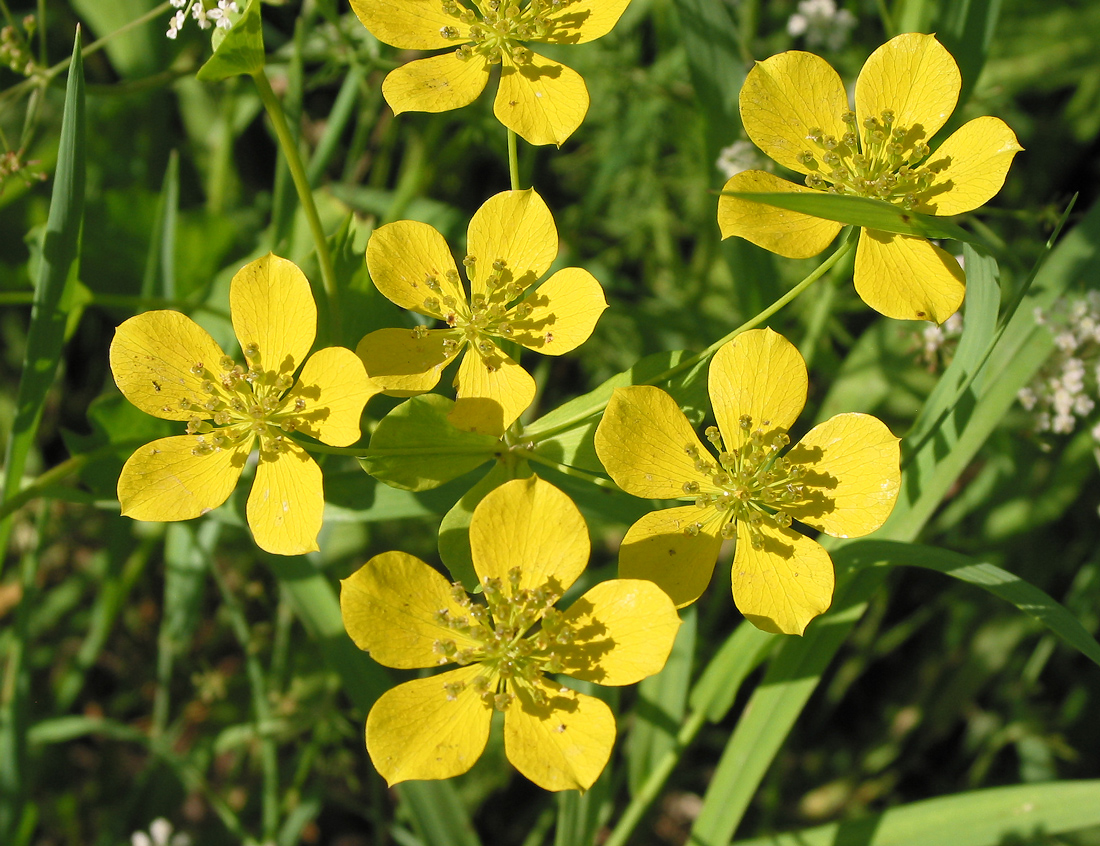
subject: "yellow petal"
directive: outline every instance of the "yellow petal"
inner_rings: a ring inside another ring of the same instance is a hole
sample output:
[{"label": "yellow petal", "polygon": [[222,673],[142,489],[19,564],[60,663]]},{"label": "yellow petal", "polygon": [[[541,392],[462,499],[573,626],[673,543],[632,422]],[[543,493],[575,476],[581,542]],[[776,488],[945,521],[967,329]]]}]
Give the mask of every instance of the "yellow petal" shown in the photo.
[{"label": "yellow petal", "polygon": [[382,90],[384,98],[396,115],[410,111],[438,113],[463,107],[473,102],[485,88],[489,73],[489,65],[481,54],[477,53],[465,60],[459,59],[452,50],[444,54],[417,60],[394,69],[383,80]]},{"label": "yellow petal", "polygon": [[601,285],[588,271],[580,268],[566,268],[557,272],[539,287],[525,302],[533,307],[531,313],[524,319],[509,319],[515,334],[510,339],[529,349],[548,355],[559,355],[573,350],[589,338],[600,316],[607,306]]},{"label": "yellow petal", "polygon": [[680,624],[680,619],[670,598],[651,581],[637,579],[615,579],[598,584],[583,595],[565,612],[563,620],[575,630],[575,640],[560,651],[564,673],[573,677],[608,685],[630,685],[660,671],[666,662]]},{"label": "yellow petal", "polygon": [[582,77],[570,68],[533,53],[529,62],[518,66],[505,56],[503,61],[499,88],[494,104],[494,112],[500,122],[533,145],[555,144],[560,147],[579,126],[585,117],[589,103],[589,95]]},{"label": "yellow petal", "polygon": [[[379,227],[373,232],[368,242],[366,253],[367,267],[372,280],[380,292],[398,306],[423,314],[441,318],[443,313],[424,305],[428,298],[454,297],[457,302],[466,302],[466,296],[458,279],[456,265],[445,239],[433,226],[415,221],[399,221]],[[433,278],[439,286],[439,292],[431,290],[426,283]],[[448,271],[454,276],[448,278]]]},{"label": "yellow petal", "polygon": [[[759,429],[766,435],[778,430],[788,431],[803,409],[807,395],[808,383],[805,362],[796,348],[784,337],[769,329],[755,329],[742,333],[719,349],[711,362],[708,381],[711,400],[717,423],[727,450],[732,450],[744,444],[752,432]],[[751,430],[742,429],[741,420],[746,416],[751,418]]]},{"label": "yellow petal", "polygon": [[546,12],[543,17],[552,25],[550,31],[542,40],[546,42],[575,44],[589,42],[605,35],[615,26],[631,0],[575,0],[557,12]]},{"label": "yellow petal", "polygon": [[[317,311],[310,286],[304,274],[294,263],[269,253],[241,268],[233,277],[230,290],[230,309],[235,333],[250,365],[282,375],[292,375],[303,363],[315,339]],[[248,356],[249,347],[255,347],[259,354]]]},{"label": "yellow petal", "polygon": [[732,572],[733,595],[738,609],[756,627],[769,632],[801,635],[809,621],[827,610],[831,602],[834,584],[833,566],[827,552],[816,542],[792,530],[766,525],[760,526],[765,545],[759,550],[753,549],[749,532],[744,521],[738,521],[737,543]]},{"label": "yellow petal", "polygon": [[283,555],[297,555],[318,550],[316,539],[321,527],[324,502],[321,470],[305,450],[290,441],[285,441],[286,451],[261,451],[255,479],[247,502],[246,517],[257,545],[268,552]]},{"label": "yellow petal", "polygon": [[[718,199],[718,222],[723,239],[733,236],[739,236],[765,249],[790,258],[808,258],[821,252],[833,241],[843,224],[775,207],[744,200],[723,194]],[[814,193],[808,189],[763,171],[745,171],[732,177],[723,187],[723,191]]]},{"label": "yellow petal", "polygon": [[173,420],[187,420],[196,414],[208,419],[213,415],[200,408],[209,396],[202,391],[203,377],[190,372],[197,363],[216,371],[224,353],[208,333],[188,317],[178,312],[161,310],[142,313],[128,319],[117,328],[109,353],[111,369],[119,389],[130,402],[143,411],[159,418]]},{"label": "yellow petal", "polygon": [[991,199],[1002,187],[1015,154],[1023,150],[1012,130],[1001,119],[986,116],[971,120],[953,133],[926,162],[927,167],[936,174],[931,187],[920,194],[921,205],[918,210],[940,215],[952,215],[974,210]]},{"label": "yellow petal", "polygon": [[[401,49],[428,50],[454,46],[468,39],[469,25],[462,22],[460,18],[443,12],[442,3],[419,0],[351,0],[352,9],[369,32],[382,42]],[[456,39],[445,39],[441,34],[442,27],[454,27],[461,36]]]},{"label": "yellow petal", "polygon": [[[374,395],[381,392],[382,388],[367,377],[362,361],[351,351],[341,347],[332,347],[318,351],[307,360],[297,381],[285,398],[290,415],[298,424],[298,430],[325,443],[335,446],[349,446],[360,438],[360,419],[365,403]],[[294,410],[298,398],[306,404],[302,411]]]},{"label": "yellow petal", "polygon": [[492,272],[494,261],[502,260],[506,263],[499,286],[511,283],[525,290],[546,273],[558,252],[558,238],[553,218],[543,199],[532,188],[521,191],[505,191],[490,197],[473,215],[468,229],[467,249],[477,262],[470,272],[472,293],[486,293],[486,280]]},{"label": "yellow petal", "polygon": [[673,398],[660,389],[652,386],[632,386],[615,389],[595,433],[594,442],[598,457],[611,477],[623,490],[636,496],[654,499],[674,499],[691,495],[683,489],[686,482],[697,482],[703,490],[714,489],[709,476],[696,468],[694,454],[706,459],[710,454]]},{"label": "yellow petal", "polygon": [[[366,745],[373,764],[390,786],[411,779],[445,779],[464,773],[470,769],[480,756],[487,742],[493,712],[471,685],[483,669],[476,664],[438,675],[404,683],[384,693],[371,708],[366,724]],[[451,694],[444,685],[464,685],[463,690]]]},{"label": "yellow petal", "polygon": [[533,401],[536,390],[534,380],[520,365],[506,355],[490,341],[488,352],[482,352],[471,345],[459,366],[455,381],[457,388],[455,407],[447,417],[455,427],[463,430],[500,436]]},{"label": "yellow petal", "polygon": [[887,317],[914,320],[928,320],[941,324],[957,311],[963,301],[965,276],[956,259],[945,251],[923,239],[864,229],[860,235],[855,258],[854,279],[856,291],[866,304]]},{"label": "yellow petal", "polygon": [[201,436],[183,435],[156,440],[140,448],[125,463],[118,480],[118,494],[124,516],[143,521],[175,521],[195,518],[222,504],[235,487],[251,447],[252,439],[248,438],[236,446],[201,455],[193,454]]},{"label": "yellow petal", "polygon": [[[643,579],[653,582],[665,592],[677,607],[683,607],[696,601],[709,584],[722,544],[719,534],[722,522],[707,517],[714,514],[712,508],[705,511],[692,505],[651,512],[639,519],[626,533],[619,550],[619,577],[625,579]],[[687,527],[701,523],[697,534],[688,534]]]},{"label": "yellow petal", "polygon": [[747,136],[765,153],[784,166],[799,173],[807,174],[811,171],[796,157],[803,151],[819,152],[806,135],[815,128],[840,140],[847,128],[841,117],[849,108],[847,93],[838,74],[825,60],[813,54],[799,51],[788,51],[759,62],[749,71],[739,97],[740,112]]},{"label": "yellow petal", "polygon": [[439,665],[444,656],[433,648],[436,642],[450,640],[460,649],[477,647],[475,641],[438,622],[437,613],[444,609],[456,618],[466,613],[452,596],[450,583],[438,572],[422,561],[403,552],[393,551],[375,556],[341,583],[340,605],[345,629],[358,647],[370,653],[375,661],[385,666],[403,669],[421,668]]},{"label": "yellow petal", "polygon": [[363,363],[369,378],[387,392],[397,396],[407,396],[429,390],[436,385],[443,369],[454,356],[445,352],[443,344],[450,333],[446,330],[430,330],[420,338],[410,329],[387,328],[375,331],[363,337],[356,348],[356,354]]},{"label": "yellow petal", "polygon": [[559,686],[541,678],[535,683],[549,699],[549,704],[544,706],[534,702],[529,691],[521,687],[516,690],[517,698],[505,712],[505,749],[508,758],[520,773],[545,790],[556,791],[570,789],[587,790],[599,776],[607,762],[616,736],[615,718],[608,706],[600,700]]},{"label": "yellow petal", "polygon": [[590,550],[588,530],[581,514],[570,498],[557,488],[535,476],[509,481],[489,492],[475,508],[470,527],[470,540],[473,562],[479,580],[490,578],[500,579],[508,591],[510,570],[520,569],[519,589],[536,589],[554,580],[559,591],[567,590],[586,567]]},{"label": "yellow petal", "polygon": [[863,121],[869,117],[881,118],[882,110],[893,110],[895,117],[894,126],[910,130],[903,144],[909,148],[915,140],[926,142],[941,128],[955,108],[961,85],[961,76],[957,65],[951,55],[933,36],[916,33],[906,33],[893,38],[874,51],[863,66],[856,83],[855,101],[858,126],[862,132]]},{"label": "yellow petal", "polygon": [[900,456],[899,441],[879,419],[865,414],[849,413],[836,416],[812,429],[786,456],[789,461],[806,469],[807,475],[801,480],[807,489],[808,496],[805,502],[782,509],[792,517],[836,537],[859,537],[870,533],[882,525],[892,510],[900,485]]}]

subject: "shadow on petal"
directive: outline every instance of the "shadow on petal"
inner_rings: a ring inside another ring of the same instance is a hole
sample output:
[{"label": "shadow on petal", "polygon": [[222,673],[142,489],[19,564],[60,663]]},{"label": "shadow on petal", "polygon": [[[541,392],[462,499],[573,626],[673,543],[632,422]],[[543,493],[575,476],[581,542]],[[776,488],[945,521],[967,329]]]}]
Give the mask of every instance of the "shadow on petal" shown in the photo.
[{"label": "shadow on petal", "polygon": [[461,397],[456,400],[454,407],[448,415],[449,422],[456,428],[470,432],[500,437],[504,431],[504,411],[499,402],[488,397]]}]

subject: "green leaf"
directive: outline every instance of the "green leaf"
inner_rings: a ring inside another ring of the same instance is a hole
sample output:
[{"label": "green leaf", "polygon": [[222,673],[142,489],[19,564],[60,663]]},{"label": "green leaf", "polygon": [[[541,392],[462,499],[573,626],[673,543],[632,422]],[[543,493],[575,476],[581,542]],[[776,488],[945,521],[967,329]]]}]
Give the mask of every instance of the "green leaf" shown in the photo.
[{"label": "green leaf", "polygon": [[1031,842],[1040,832],[1044,843],[1056,835],[1100,824],[1100,779],[1011,786],[957,794],[910,804],[868,817],[780,835],[737,841],[734,846],[926,846],[930,844],[949,844],[953,846],[994,846],[1011,842]]},{"label": "green leaf", "polygon": [[424,846],[480,846],[480,842],[466,813],[465,808],[457,792],[450,781],[408,781],[394,787],[401,800],[410,810],[414,825]]},{"label": "green leaf", "polygon": [[454,405],[454,401],[437,394],[424,394],[410,399],[395,407],[379,424],[371,438],[368,454],[359,460],[366,472],[391,486],[412,491],[428,490],[466,473],[501,454],[503,449],[499,439],[489,435],[468,432],[454,427],[447,418]]},{"label": "green leaf", "polygon": [[944,25],[935,28],[938,38],[956,60],[962,76],[962,87],[958,101],[960,106],[966,103],[974,87],[988,56],[1001,9],[1002,0],[957,0],[944,6],[941,13]]},{"label": "green leaf", "polygon": [[869,197],[851,197],[840,194],[829,194],[823,191],[808,191],[800,194],[786,191],[721,191],[725,195],[826,219],[877,230],[922,238],[946,238],[980,245],[981,240],[945,218],[906,210],[884,200],[874,200]]},{"label": "green leaf", "polygon": [[922,567],[939,571],[962,581],[981,587],[1016,606],[1021,611],[1039,621],[1060,638],[1100,666],[1100,645],[1071,612],[1044,592],[1026,581],[992,564],[974,561],[966,556],[947,550],[918,544],[883,541],[864,541],[859,544],[859,554],[869,561],[887,561],[891,564]]},{"label": "green leaf", "polygon": [[252,75],[263,71],[265,62],[260,5],[260,0],[250,0],[241,17],[227,31],[216,27],[212,39],[214,53],[199,70],[196,75],[199,80],[212,82],[243,74]]},{"label": "green leaf", "polygon": [[[52,385],[64,340],[67,316],[64,307],[67,286],[76,276],[74,267],[79,255],[79,238],[84,207],[85,177],[85,111],[81,35],[77,30],[67,83],[56,172],[36,280],[33,305],[22,372],[16,400],[16,412],[7,446],[1,501],[9,499],[19,490],[28,455],[33,445],[48,391]],[[4,519],[0,524],[0,553],[6,552],[11,523]]]},{"label": "green leaf", "polygon": [[602,414],[615,388],[640,384],[658,385],[671,394],[695,425],[701,422],[709,407],[706,380],[709,358],[691,363],[694,354],[686,351],[672,351],[653,354],[642,359],[629,369],[613,376],[590,392],[565,403],[524,428],[523,439],[535,443],[534,451],[552,461],[598,472],[604,472],[593,446],[593,434]]},{"label": "green leaf", "polygon": [[518,464],[498,461],[482,479],[465,493],[444,516],[439,526],[438,543],[440,558],[449,571],[453,579],[462,583],[468,592],[472,592],[477,588],[478,580],[474,569],[469,538],[469,530],[474,510],[487,494],[505,482],[517,478],[526,478],[533,474],[525,461]]},{"label": "green leaf", "polygon": [[695,606],[682,611],[682,622],[667,662],[660,672],[641,681],[638,686],[638,700],[633,709],[634,722],[626,748],[630,794],[635,796],[657,764],[676,744],[676,736],[685,714],[696,642],[697,616]]}]

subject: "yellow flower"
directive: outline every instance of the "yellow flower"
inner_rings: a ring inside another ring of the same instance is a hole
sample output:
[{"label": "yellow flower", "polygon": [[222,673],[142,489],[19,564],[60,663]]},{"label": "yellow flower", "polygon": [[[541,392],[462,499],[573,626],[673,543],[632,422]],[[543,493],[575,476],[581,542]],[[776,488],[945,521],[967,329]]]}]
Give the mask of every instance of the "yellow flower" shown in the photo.
[{"label": "yellow flower", "polygon": [[[740,111],[747,134],[757,146],[782,165],[805,176],[806,189],[764,171],[745,171],[728,180],[723,190],[743,192],[799,192],[819,190],[881,199],[924,214],[953,215],[979,208],[1000,190],[1014,155],[1022,149],[1011,129],[1000,118],[979,117],[960,127],[932,154],[927,143],[948,119],[957,102],[962,77],[953,58],[933,36],[911,33],[893,38],[870,55],[857,80],[853,113],[840,77],[821,57],[800,51],[784,52],[757,64],[748,75],[740,94]],[[943,322],[958,310],[964,295],[964,275],[954,257],[924,239],[862,228],[855,258],[854,281],[858,295],[872,308],[889,317]],[[723,237],[738,235],[766,249],[791,258],[809,258],[825,249],[841,229],[840,223],[722,195],[717,218]]]},{"label": "yellow flower", "polygon": [[370,383],[359,360],[350,350],[334,347],[317,352],[303,363],[315,338],[316,310],[307,278],[292,262],[270,254],[243,267],[233,278],[230,291],[232,322],[247,364],[236,364],[203,328],[178,311],[152,311],[132,317],[119,326],[110,349],[110,364],[118,387],[132,404],[158,418],[188,422],[187,434],[157,440],[136,451],[124,465],[117,487],[123,515],[143,521],[174,521],[195,518],[222,504],[233,490],[254,444],[259,441],[259,458],[254,485],[247,503],[247,519],[258,545],[269,552],[291,555],[315,550],[324,505],[321,470],[305,450],[286,435],[296,431],[335,446],[351,445],[360,437],[359,421],[365,402],[380,389]]},{"label": "yellow flower", "polygon": [[366,747],[376,767],[390,785],[410,779],[441,779],[467,772],[484,750],[494,710],[504,712],[505,753],[524,776],[547,790],[588,789],[606,765],[616,735],[615,718],[604,702],[562,686],[546,674],[561,674],[606,685],[629,685],[662,669],[680,623],[671,601],[654,584],[638,580],[612,580],[595,585],[562,613],[552,606],[583,572],[591,549],[586,524],[571,499],[551,485],[534,477],[510,481],[490,492],[473,511],[469,542],[485,602],[472,602],[460,585],[451,585],[425,562],[398,551],[377,555],[342,583],[341,604],[344,625],[355,643],[383,665],[407,670],[456,663],[459,668],[402,684],[379,697],[366,722]]},{"label": "yellow flower", "polygon": [[691,499],[693,504],[650,513],[630,527],[620,547],[619,576],[653,580],[681,607],[697,600],[709,582],[723,540],[737,538],[731,576],[734,600],[745,617],[765,631],[801,634],[810,620],[830,606],[834,580],[832,563],[824,547],[791,528],[792,518],[836,537],[858,537],[878,529],[892,510],[900,480],[898,441],[878,419],[864,414],[840,414],[814,428],[783,456],[778,454],[790,442],[787,433],[803,408],[807,391],[807,367],[797,350],[783,337],[768,329],[747,331],[717,350],[709,370],[709,391],[717,424],[704,432],[717,457],[704,447],[672,397],[655,387],[639,386],[616,389],[595,434],[596,451],[612,479],[626,492],[651,499]]},{"label": "yellow flower", "polygon": [[531,51],[524,43],[579,44],[600,38],[612,29],[631,0],[473,0],[471,9],[463,0],[351,0],[352,8],[366,28],[379,40],[401,49],[424,50],[452,47],[447,53],[409,63],[389,73],[383,83],[383,96],[396,114],[408,111],[442,112],[466,106],[478,97],[488,82],[490,67],[499,63],[502,72],[493,110],[501,122],[533,145],[562,144],[583,121],[590,99],[583,79],[572,69]]},{"label": "yellow flower", "polygon": [[544,354],[560,356],[587,340],[606,305],[601,287],[591,274],[580,268],[562,268],[525,297],[530,288],[547,272],[558,251],[557,233],[550,211],[535,190],[501,192],[487,200],[470,221],[464,265],[472,293],[467,298],[452,256],[442,234],[427,224],[405,220],[383,226],[373,233],[365,255],[369,272],[379,291],[399,306],[446,322],[448,328],[382,329],[365,336],[356,348],[372,379],[391,394],[408,395],[429,390],[438,382],[442,368],[469,346],[455,377],[457,403],[449,418],[456,427],[499,436],[532,403],[536,385],[528,373],[495,343],[500,338]]}]

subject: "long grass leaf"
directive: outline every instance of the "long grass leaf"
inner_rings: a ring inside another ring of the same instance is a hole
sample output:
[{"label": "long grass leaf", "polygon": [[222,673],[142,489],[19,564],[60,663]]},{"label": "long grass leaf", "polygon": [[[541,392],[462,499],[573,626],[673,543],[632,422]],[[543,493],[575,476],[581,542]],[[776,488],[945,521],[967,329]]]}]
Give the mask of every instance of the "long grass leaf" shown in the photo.
[{"label": "long grass leaf", "polygon": [[949,844],[953,846],[996,846],[1007,843],[1052,842],[1054,836],[1100,824],[1100,780],[1070,781],[1002,787],[953,795],[910,804],[868,817],[780,835],[737,841],[735,846],[927,846],[931,844]]}]

